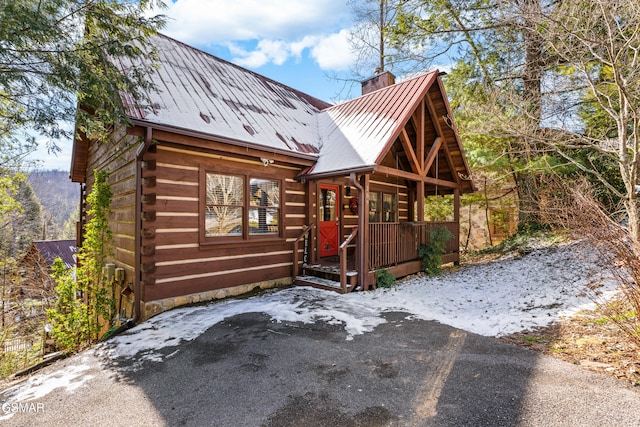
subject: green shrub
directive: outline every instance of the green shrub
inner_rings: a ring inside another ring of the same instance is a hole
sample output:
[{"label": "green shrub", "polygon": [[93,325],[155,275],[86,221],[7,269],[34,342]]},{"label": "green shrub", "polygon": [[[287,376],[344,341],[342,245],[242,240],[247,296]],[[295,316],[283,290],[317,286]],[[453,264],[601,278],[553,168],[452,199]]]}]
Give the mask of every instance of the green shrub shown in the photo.
[{"label": "green shrub", "polygon": [[430,236],[430,242],[419,247],[418,254],[422,261],[421,267],[424,272],[432,276],[437,274],[441,271],[442,256],[445,252],[445,244],[454,236],[446,227],[440,227],[431,231]]},{"label": "green shrub", "polygon": [[54,309],[46,310],[52,326],[52,335],[58,347],[67,350],[75,350],[98,339],[101,332],[106,328],[114,313],[115,306],[112,285],[104,276],[103,271],[107,258],[111,253],[112,234],[109,228],[108,220],[112,195],[111,188],[107,182],[108,174],[104,171],[96,170],[94,186],[86,201],[90,207],[87,214],[90,219],[86,224],[83,244],[78,253],[78,265],[74,274],[65,270],[60,260],[56,260],[53,266],[57,300]]},{"label": "green shrub", "polygon": [[381,269],[376,271],[375,275],[376,287],[389,288],[393,287],[396,283],[396,279],[394,275],[386,269]]}]

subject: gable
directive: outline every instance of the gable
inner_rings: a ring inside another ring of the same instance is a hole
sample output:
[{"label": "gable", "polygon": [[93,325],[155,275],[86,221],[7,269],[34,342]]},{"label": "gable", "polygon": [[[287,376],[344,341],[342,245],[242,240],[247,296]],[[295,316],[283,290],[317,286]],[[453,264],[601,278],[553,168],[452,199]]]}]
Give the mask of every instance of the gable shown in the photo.
[{"label": "gable", "polygon": [[[444,193],[451,192],[449,184],[454,183],[464,192],[473,192],[473,184],[469,177],[470,173],[444,92],[439,78],[436,83],[430,87],[425,96],[413,112],[389,150],[382,153],[376,170],[389,167],[395,160],[395,168],[405,171],[409,171],[414,175],[428,178],[431,184],[426,187],[430,192]],[[444,188],[437,183],[446,184]]]},{"label": "gable", "polygon": [[374,172],[383,168],[391,168],[403,170],[418,176],[425,176],[457,183],[463,192],[473,191],[473,186],[468,177],[470,173],[438,73],[436,71],[381,89],[351,101],[325,109],[319,115],[321,147],[317,163],[305,177],[320,177],[355,172]]},{"label": "gable", "polygon": [[382,154],[396,138],[415,107],[427,89],[433,82],[438,74],[431,73],[375,91],[350,101],[323,110],[318,116],[321,149],[317,163],[310,174],[325,174],[333,171],[360,170],[373,169]]}]

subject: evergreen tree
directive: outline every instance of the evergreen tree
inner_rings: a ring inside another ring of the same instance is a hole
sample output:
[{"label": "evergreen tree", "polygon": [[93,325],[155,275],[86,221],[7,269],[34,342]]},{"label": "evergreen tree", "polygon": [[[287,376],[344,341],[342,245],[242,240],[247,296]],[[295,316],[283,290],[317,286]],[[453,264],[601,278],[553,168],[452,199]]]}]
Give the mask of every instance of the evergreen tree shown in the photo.
[{"label": "evergreen tree", "polygon": [[11,210],[2,217],[0,231],[0,251],[3,256],[17,259],[21,257],[29,246],[34,240],[41,240],[44,226],[42,207],[31,187],[27,181],[21,181],[16,192],[15,200],[19,207]]},{"label": "evergreen tree", "polygon": [[[150,54],[144,47],[146,38],[162,26],[165,19],[161,16],[146,16],[153,7],[162,6],[162,2],[154,0],[14,0],[0,2],[0,74],[0,139],[16,141],[19,132],[26,127],[51,138],[51,143],[61,136],[70,136],[63,122],[76,122],[81,130],[92,135],[103,135],[116,120],[125,120],[124,109],[120,96],[123,91],[143,105],[145,91],[151,88],[147,78],[148,68],[131,59]],[[114,64],[117,60],[132,64],[127,73],[122,73]],[[76,113],[78,103],[83,107]]]}]

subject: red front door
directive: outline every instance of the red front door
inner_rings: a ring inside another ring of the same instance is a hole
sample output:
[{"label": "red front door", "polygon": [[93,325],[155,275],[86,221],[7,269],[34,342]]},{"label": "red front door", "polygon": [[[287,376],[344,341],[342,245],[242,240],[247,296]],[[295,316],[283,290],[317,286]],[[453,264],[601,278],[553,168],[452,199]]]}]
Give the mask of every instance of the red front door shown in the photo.
[{"label": "red front door", "polygon": [[338,186],[321,184],[320,186],[319,201],[318,205],[320,210],[319,215],[319,245],[320,243],[319,253],[320,257],[334,256],[338,254],[339,236],[338,197]]}]

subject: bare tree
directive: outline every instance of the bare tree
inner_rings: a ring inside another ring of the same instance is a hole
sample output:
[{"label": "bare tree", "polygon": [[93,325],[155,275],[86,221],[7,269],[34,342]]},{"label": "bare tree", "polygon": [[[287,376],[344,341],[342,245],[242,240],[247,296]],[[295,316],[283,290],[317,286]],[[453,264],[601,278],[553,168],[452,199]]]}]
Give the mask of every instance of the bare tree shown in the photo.
[{"label": "bare tree", "polygon": [[[556,156],[556,162],[561,161],[594,178],[611,194],[622,201],[631,236],[636,242],[640,241],[640,212],[638,204],[638,157],[640,153],[640,4],[635,0],[566,0],[535,8],[521,9],[519,13],[536,36],[548,57],[554,57],[556,62],[553,68],[546,69],[542,77],[543,101],[541,105],[539,126],[527,117],[513,117],[499,125],[501,135],[529,141],[527,150],[535,149],[539,154]],[[585,150],[593,154],[586,160],[575,156]],[[617,165],[617,172],[603,169],[605,163]],[[502,105],[511,105],[515,100],[503,100]]]},{"label": "bare tree", "polygon": [[343,81],[347,90],[352,86],[359,83],[375,74],[385,71],[404,72],[397,69],[403,64],[408,63],[407,54],[400,54],[391,44],[389,39],[391,30],[395,22],[401,6],[406,0],[346,0],[351,9],[354,17],[354,26],[349,33],[349,42],[355,57],[354,63],[347,75],[332,75],[333,79]]},{"label": "bare tree", "polygon": [[601,266],[619,286],[620,292],[617,297],[607,301],[597,298],[597,290],[601,283],[594,283],[589,286],[596,292],[593,296],[603,312],[610,319],[631,339],[637,344],[640,344],[640,274],[640,245],[631,236],[628,229],[612,219],[594,197],[593,189],[584,178],[569,183],[553,178],[547,187],[547,203],[545,211],[548,221],[570,231],[575,238],[585,240],[589,245],[589,251],[597,257]]}]

